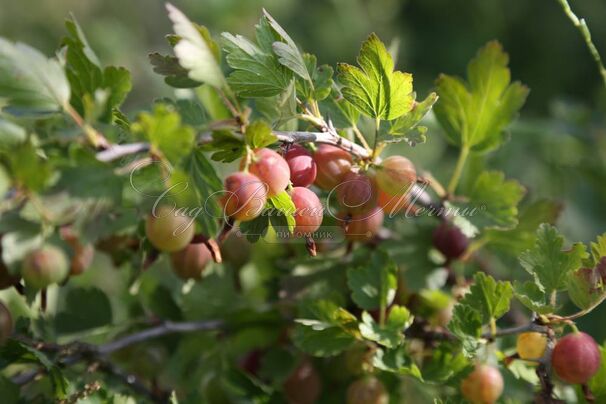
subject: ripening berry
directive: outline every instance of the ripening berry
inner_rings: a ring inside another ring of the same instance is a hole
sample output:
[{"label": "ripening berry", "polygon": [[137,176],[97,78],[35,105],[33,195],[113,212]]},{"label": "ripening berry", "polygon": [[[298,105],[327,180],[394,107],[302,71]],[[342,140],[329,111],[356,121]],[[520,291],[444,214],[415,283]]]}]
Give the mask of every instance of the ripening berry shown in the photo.
[{"label": "ripening berry", "polygon": [[294,187],[291,192],[291,197],[296,209],[294,216],[296,223],[294,231],[294,236],[303,236],[316,231],[321,225],[323,218],[323,207],[321,202],[314,192],[304,187]]},{"label": "ripening berry", "polygon": [[382,382],[373,376],[357,380],[348,386],[346,397],[346,404],[388,404],[389,400],[389,396]]},{"label": "ripening berry", "polygon": [[574,332],[565,336],[558,341],[552,353],[552,365],[558,377],[567,382],[573,384],[583,384],[587,382],[596,374],[600,367],[601,355],[598,345],[590,335],[582,332]]},{"label": "ripening berry", "polygon": [[236,172],[227,177],[224,182],[224,187],[226,192],[221,201],[224,207],[224,211],[225,215],[235,220],[248,221],[255,219],[262,211],[266,203],[268,194],[267,187],[259,178],[252,174],[243,172]]},{"label": "ripening berry", "polygon": [[74,248],[74,253],[71,260],[70,267],[70,275],[78,275],[83,273],[92,263],[94,256],[94,248],[90,243],[85,245],[79,245]]},{"label": "ripening berry", "polygon": [[343,176],[351,171],[352,163],[352,159],[350,154],[346,151],[338,147],[326,144],[320,144],[315,152],[313,157],[317,167],[317,173],[315,183],[318,187],[326,191],[330,191],[341,183]]},{"label": "ripening berry", "polygon": [[490,404],[495,403],[502,393],[504,388],[504,384],[502,376],[498,369],[488,365],[478,364],[474,370],[461,382],[461,391],[464,397],[473,404]]},{"label": "ripening berry", "polygon": [[540,359],[544,355],[547,345],[547,338],[544,334],[536,332],[526,332],[518,335],[516,344],[517,352],[520,358],[525,360],[532,359]]},{"label": "ripening berry", "polygon": [[165,252],[170,252],[179,251],[189,244],[194,235],[195,229],[193,219],[187,216],[182,215],[172,208],[167,206],[160,206],[153,211],[148,217],[146,221],[146,235],[151,244],[159,250]]},{"label": "ripening berry", "polygon": [[24,259],[22,263],[22,274],[27,286],[37,289],[42,289],[54,283],[58,283],[64,280],[67,276],[69,272],[69,266],[68,261],[63,251],[56,247],[49,245],[45,245],[40,248],[29,253]]},{"label": "ripening berry", "polygon": [[[274,196],[284,191],[288,185],[290,180],[290,171],[288,163],[276,152],[267,148],[262,148],[255,151],[251,162],[249,166],[249,172],[254,175],[267,185],[267,193],[268,197]],[[244,168],[245,158],[241,162],[240,169]]]},{"label": "ripening berry", "polygon": [[187,245],[183,250],[171,253],[170,256],[173,270],[177,276],[185,280],[190,279],[201,279],[203,270],[212,259],[212,255],[204,243],[196,243]]},{"label": "ripening berry", "polygon": [[11,314],[7,307],[0,301],[0,346],[3,345],[9,339],[13,332],[13,323]]},{"label": "ripening berry", "polygon": [[[368,241],[379,231],[383,223],[384,218],[384,214],[381,208],[377,207],[367,212],[361,214],[351,215],[348,225],[343,221],[344,230],[346,239],[352,241]],[[345,219],[346,214],[342,213],[340,216],[341,221]]]},{"label": "ripening berry", "polygon": [[417,181],[416,171],[414,166],[410,160],[402,156],[390,156],[383,161],[377,169],[376,179],[379,188],[389,195],[400,195],[408,193],[412,186]]},{"label": "ripening berry", "polygon": [[283,390],[289,404],[314,404],[320,395],[322,388],[321,380],[312,363],[308,360],[304,360],[289,376],[283,384]]},{"label": "ripening berry", "polygon": [[315,181],[317,173],[317,167],[312,155],[307,149],[299,145],[293,145],[288,151],[285,156],[287,162],[290,169],[290,181],[294,187],[309,187]]},{"label": "ripening berry", "polygon": [[433,233],[433,244],[447,259],[455,259],[460,257],[464,253],[468,246],[468,239],[459,228],[452,224],[444,221]]},{"label": "ripening berry", "polygon": [[377,191],[377,205],[383,209],[384,213],[388,216],[392,216],[405,211],[409,206],[409,195],[406,194],[402,195],[397,195],[393,196],[386,193],[379,188]]},{"label": "ripening berry", "polygon": [[337,200],[340,205],[347,211],[351,213],[361,213],[366,212],[377,206],[377,193],[374,179],[367,175],[353,172],[350,172],[343,176],[342,181],[336,188]]}]

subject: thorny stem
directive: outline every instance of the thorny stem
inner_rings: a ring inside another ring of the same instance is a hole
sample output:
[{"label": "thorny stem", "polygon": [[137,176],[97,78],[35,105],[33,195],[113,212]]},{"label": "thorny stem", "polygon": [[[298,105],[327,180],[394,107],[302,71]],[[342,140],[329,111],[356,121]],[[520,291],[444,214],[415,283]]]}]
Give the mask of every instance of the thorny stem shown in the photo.
[{"label": "thorny stem", "polygon": [[605,86],[606,86],[606,68],[596,47],[592,40],[591,34],[587,25],[586,21],[582,18],[577,17],[570,7],[568,0],[557,0],[562,7],[567,17],[571,20],[573,24],[580,32],[598,68]]}]

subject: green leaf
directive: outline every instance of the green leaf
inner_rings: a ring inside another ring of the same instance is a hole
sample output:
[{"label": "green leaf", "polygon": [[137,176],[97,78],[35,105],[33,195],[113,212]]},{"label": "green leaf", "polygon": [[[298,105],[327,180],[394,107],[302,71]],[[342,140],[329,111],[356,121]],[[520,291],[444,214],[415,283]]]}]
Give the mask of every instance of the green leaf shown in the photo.
[{"label": "green leaf", "polygon": [[269,217],[273,227],[277,230],[282,230],[286,227],[291,234],[294,230],[296,224],[294,214],[296,208],[289,194],[285,190],[279,194],[271,197],[270,197],[268,201],[280,214],[273,213],[269,215]]},{"label": "green leaf", "polygon": [[314,318],[310,319],[299,319],[295,320],[297,324],[293,333],[293,341],[297,347],[307,353],[317,356],[333,356],[348,348],[355,342],[358,335],[356,318],[344,309],[329,301],[321,300],[316,302],[309,308]]},{"label": "green leaf", "polygon": [[27,134],[26,130],[22,127],[10,121],[0,118],[0,151],[4,150],[8,151],[9,149],[25,142]]},{"label": "green leaf", "polygon": [[220,218],[222,213],[217,200],[213,196],[222,189],[222,184],[214,168],[208,160],[200,150],[194,149],[191,154],[187,157],[184,163],[188,173],[189,178],[192,182],[198,196],[199,206],[204,209],[195,217],[207,236],[213,236],[218,230],[218,218]]},{"label": "green leaf", "polygon": [[255,103],[256,109],[265,120],[272,123],[273,128],[290,131],[298,130],[296,93],[294,80],[292,80],[288,87],[282,93],[272,97],[256,98]]},{"label": "green leaf", "polygon": [[409,112],[413,105],[413,99],[412,74],[394,71],[394,63],[385,46],[375,34],[371,34],[367,40],[363,43],[357,60],[360,68],[343,63],[339,64],[337,68],[339,81],[343,86],[342,90],[343,96],[361,112],[369,117],[386,120],[393,120]]},{"label": "green leaf", "polygon": [[229,130],[212,131],[212,141],[202,147],[203,150],[210,151],[214,151],[211,157],[212,160],[228,163],[240,158],[243,156],[246,150],[244,140]]},{"label": "green leaf", "polygon": [[448,325],[448,329],[461,341],[463,350],[466,357],[473,357],[479,346],[479,339],[481,335],[482,320],[481,313],[473,307],[460,303],[454,306],[452,318]]},{"label": "green leaf", "polygon": [[269,227],[269,216],[263,214],[263,212],[254,219],[250,221],[242,222],[239,225],[239,229],[242,234],[246,236],[247,240],[252,243],[257,242],[261,238],[265,236]]},{"label": "green leaf", "polygon": [[73,16],[65,22],[68,35],[62,40],[65,47],[65,71],[71,87],[71,93],[70,104],[82,115],[86,115],[86,104],[97,97],[97,91],[102,90],[109,91],[100,110],[100,119],[105,122],[109,122],[112,116],[113,109],[120,106],[132,88],[130,73],[124,68],[112,66],[102,69],[97,57],[89,45],[80,27]]},{"label": "green leaf", "polygon": [[598,236],[596,242],[593,242],[590,244],[592,257],[593,259],[593,264],[596,265],[599,263],[602,257],[606,257],[606,233]]},{"label": "green leaf", "polygon": [[58,313],[55,319],[55,326],[58,332],[64,334],[74,333],[111,324],[112,320],[112,310],[110,302],[107,296],[100,290],[96,288],[82,288],[78,288],[70,289],[67,294],[64,309]]},{"label": "green leaf", "polygon": [[52,173],[52,168],[47,158],[30,142],[27,142],[10,149],[7,155],[9,169],[15,185],[19,187],[23,187],[33,191],[40,191],[47,185]]},{"label": "green leaf", "polygon": [[226,81],[219,64],[217,57],[216,50],[217,46],[212,40],[209,35],[205,34],[206,29],[195,25],[179,10],[171,4],[167,4],[168,15],[173,24],[174,32],[180,37],[174,47],[174,51],[179,61],[180,65],[188,71],[189,78],[202,83],[206,83],[218,89],[222,89],[226,87]]},{"label": "green leaf", "polygon": [[595,397],[597,402],[603,402],[606,397],[606,346],[603,345],[599,347],[601,355],[600,367],[598,371],[589,381],[589,388],[592,393]]},{"label": "green leaf", "polygon": [[151,114],[147,112],[140,114],[137,121],[131,125],[132,131],[150,142],[152,150],[163,155],[172,163],[177,163],[181,158],[190,153],[194,145],[195,134],[192,128],[182,124],[180,115],[171,108],[163,104],[156,104]]},{"label": "green leaf", "polygon": [[258,46],[241,35],[233,35],[229,33],[223,33],[224,43],[224,49],[227,54],[226,61],[235,71],[228,77],[228,82],[237,94],[243,97],[266,97],[278,95],[286,89],[292,79],[292,73],[280,63],[272,52],[271,41],[279,39],[273,33],[266,17],[262,17],[256,28]]},{"label": "green leaf", "polygon": [[532,311],[542,314],[547,314],[555,312],[555,307],[549,304],[547,295],[541,290],[537,284],[531,281],[527,281],[523,283],[516,281],[514,284],[514,293],[516,298],[525,306]]},{"label": "green leaf", "polygon": [[153,71],[158,74],[164,76],[164,80],[167,85],[177,88],[194,88],[199,86],[203,83],[190,79],[189,72],[179,64],[179,60],[176,56],[164,55],[156,52],[148,54],[149,61],[153,67]]},{"label": "green leaf", "polygon": [[303,79],[307,81],[311,82],[311,78],[303,57],[294,42],[287,33],[265,9],[263,10],[264,16],[271,27],[274,31],[282,40],[273,42],[272,47],[274,52],[278,57],[279,63],[286,67]]},{"label": "green leaf", "polygon": [[395,349],[390,349],[386,350],[380,348],[376,349],[373,359],[373,366],[377,369],[401,375],[410,376],[419,380],[423,380],[420,370],[406,351],[405,347],[402,346]]},{"label": "green leaf", "polygon": [[479,272],[474,275],[474,283],[470,288],[470,292],[465,295],[460,303],[473,308],[481,313],[482,323],[486,324],[492,319],[496,320],[509,311],[510,303],[513,293],[513,289],[511,283],[507,281],[497,281],[492,277],[482,272]]},{"label": "green leaf", "polygon": [[253,149],[262,148],[277,142],[277,137],[273,134],[270,126],[266,123],[262,121],[258,120],[253,122],[246,128],[245,139],[246,143]]},{"label": "green leaf", "polygon": [[445,130],[448,139],[456,145],[480,152],[484,152],[498,147],[505,139],[504,131],[515,117],[525,101],[528,94],[528,88],[517,82],[511,84],[510,72],[508,68],[508,55],[504,52],[499,42],[492,41],[482,48],[468,66],[467,73],[469,83],[465,83],[461,79],[446,75],[441,75],[437,81],[437,91],[440,99],[434,108],[438,121]]},{"label": "green leaf", "polygon": [[393,302],[397,285],[397,266],[394,261],[390,259],[387,253],[381,250],[376,250],[372,254],[368,263],[363,266],[348,269],[347,274],[347,282],[351,292],[352,300],[361,308],[365,310],[372,310],[388,306]]},{"label": "green leaf", "polygon": [[564,237],[558,232],[556,228],[547,224],[542,224],[537,231],[537,239],[534,248],[523,253],[519,258],[521,264],[534,278],[537,285],[545,294],[550,295],[552,292],[565,289],[568,273],[581,267],[583,259],[587,257],[586,247],[581,243],[576,243],[567,251],[562,251],[564,243]]},{"label": "green leaf", "polygon": [[20,390],[18,385],[14,384],[11,380],[4,376],[0,376],[0,396],[3,400],[3,403],[8,404],[14,404],[18,403],[20,396]]},{"label": "green leaf", "polygon": [[513,229],[518,223],[518,210],[517,206],[524,195],[525,190],[516,180],[506,180],[502,172],[492,171],[485,171],[480,174],[467,194],[468,200],[464,203],[453,203],[453,205],[463,209],[474,209],[474,215],[469,215],[468,220],[478,228],[499,229]]},{"label": "green leaf", "polygon": [[432,357],[428,359],[425,357],[422,370],[423,377],[425,381],[438,382],[445,382],[465,369],[469,365],[469,361],[465,357],[459,350],[453,349],[454,348],[451,343],[443,343],[432,350]]},{"label": "green leaf", "polygon": [[49,59],[37,50],[25,44],[19,43],[12,43],[0,37],[0,97],[5,99],[7,111],[15,113],[37,113],[58,112],[68,104],[70,96],[70,86],[62,67],[56,59]]},{"label": "green leaf", "polygon": [[330,116],[337,128],[347,128],[356,126],[359,120],[360,114],[359,110],[357,108],[344,98],[340,91],[333,85],[331,95],[320,104],[323,111],[324,115]]},{"label": "green leaf", "polygon": [[519,216],[518,225],[513,229],[504,231],[496,229],[488,229],[485,233],[484,237],[489,241],[488,246],[499,250],[504,251],[516,256],[528,249],[532,248],[536,240],[536,230],[541,223],[547,223],[554,224],[561,213],[562,208],[562,204],[549,200],[539,200],[521,208]]},{"label": "green leaf", "polygon": [[331,93],[333,82],[332,78],[334,71],[332,67],[328,65],[317,66],[317,59],[315,55],[305,53],[303,56],[307,69],[311,78],[311,81],[301,80],[297,80],[297,93],[299,93],[304,100],[313,100],[320,101],[328,97]]},{"label": "green leaf", "polygon": [[602,297],[604,288],[600,275],[595,269],[589,268],[582,268],[568,273],[568,277],[566,281],[566,289],[570,298],[575,305],[581,309],[585,309],[590,307]]},{"label": "green leaf", "polygon": [[359,326],[359,330],[364,338],[375,342],[388,348],[394,348],[398,346],[403,342],[404,338],[403,332],[411,325],[414,318],[408,310],[402,306],[395,305],[390,308],[389,315],[386,322],[383,326],[377,323],[369,313],[365,311],[362,314],[362,322]]},{"label": "green leaf", "polygon": [[428,128],[418,125],[422,120],[430,111],[438,98],[436,93],[430,93],[427,98],[419,103],[414,104],[412,110],[392,122],[388,131],[388,134],[397,139],[401,137],[409,144],[413,146],[419,143],[424,143],[426,140],[425,134]]}]

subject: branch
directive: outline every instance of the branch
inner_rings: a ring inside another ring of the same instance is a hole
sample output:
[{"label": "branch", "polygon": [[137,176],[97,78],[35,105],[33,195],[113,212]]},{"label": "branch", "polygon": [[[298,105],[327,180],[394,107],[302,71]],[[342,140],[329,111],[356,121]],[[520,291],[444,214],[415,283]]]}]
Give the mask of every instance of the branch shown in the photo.
[{"label": "branch", "polygon": [[273,132],[277,137],[279,141],[286,143],[309,143],[307,142],[330,144],[338,147],[350,153],[360,159],[364,160],[370,158],[370,153],[363,147],[339,135],[334,128],[327,127],[326,131],[318,132],[294,131],[290,132],[284,131],[275,131]]},{"label": "branch", "polygon": [[585,20],[576,16],[572,10],[567,0],[557,0],[562,7],[567,17],[571,20],[573,24],[580,32],[598,68],[605,86],[606,86],[606,69],[603,63],[600,55],[595,45],[592,40],[590,32]]}]

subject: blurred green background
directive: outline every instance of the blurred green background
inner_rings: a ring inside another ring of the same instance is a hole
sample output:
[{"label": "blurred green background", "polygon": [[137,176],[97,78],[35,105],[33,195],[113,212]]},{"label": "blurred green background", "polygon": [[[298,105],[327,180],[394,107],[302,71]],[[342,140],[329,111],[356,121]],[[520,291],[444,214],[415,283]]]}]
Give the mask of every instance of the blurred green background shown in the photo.
[{"label": "blurred green background", "polygon": [[[174,0],[174,4],[181,9],[193,20],[208,27],[216,37],[224,30],[253,36],[254,26],[264,6],[306,51],[317,54],[321,63],[354,62],[361,43],[370,32],[376,32],[387,44],[396,38],[399,42],[398,68],[414,74],[416,90],[422,98],[432,89],[435,78],[441,73],[464,75],[466,64],[480,46],[493,39],[501,40],[510,56],[512,77],[528,85],[532,92],[519,120],[511,129],[512,140],[496,153],[471,162],[470,167],[487,166],[504,170],[507,176],[517,179],[528,188],[527,201],[546,197],[560,200],[565,208],[558,225],[570,239],[588,242],[606,230],[606,92],[597,70],[582,39],[565,15],[556,0],[515,1],[487,0]],[[125,66],[132,71],[134,88],[127,101],[127,112],[133,113],[150,105],[153,99],[171,94],[171,90],[152,70],[146,57],[150,51],[170,52],[164,36],[172,31],[161,0],[0,0],[0,35],[31,44],[50,54],[56,50],[64,31],[63,22],[68,13],[74,13],[103,63]],[[395,146],[391,152],[408,154],[416,165],[430,171],[440,180],[447,182],[457,154],[444,141],[429,117],[429,141],[411,150],[408,146]],[[606,0],[576,0],[571,3],[577,14],[586,18],[598,48],[606,54]],[[600,338],[606,337],[606,330],[588,330]],[[523,271],[516,264],[510,271]],[[466,176],[471,179],[473,172],[471,168]]]}]

